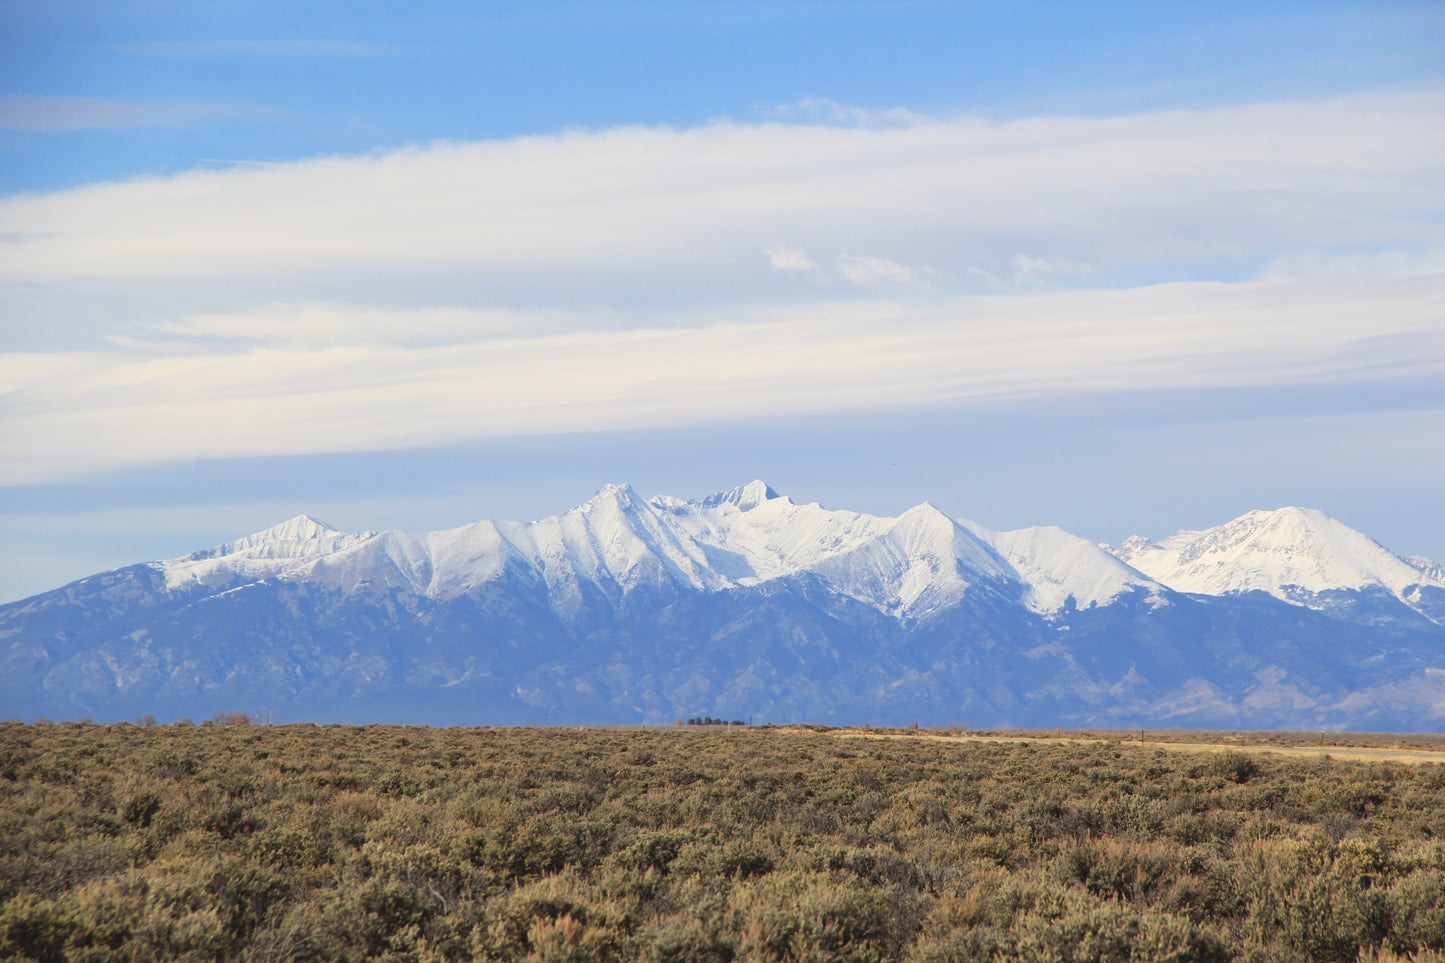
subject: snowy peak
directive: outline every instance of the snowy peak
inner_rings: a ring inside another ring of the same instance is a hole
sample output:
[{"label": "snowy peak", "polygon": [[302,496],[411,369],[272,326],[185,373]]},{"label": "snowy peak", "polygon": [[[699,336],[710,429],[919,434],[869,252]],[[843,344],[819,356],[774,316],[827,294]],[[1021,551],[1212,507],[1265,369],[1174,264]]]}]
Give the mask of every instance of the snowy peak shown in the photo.
[{"label": "snowy peak", "polygon": [[660,722],[698,711],[759,714],[760,718],[897,723],[923,718],[990,725],[1428,730],[1445,718],[1445,570],[1428,558],[1401,558],[1320,512],[1295,508],[1249,513],[1220,526],[1155,540],[1135,536],[1114,551],[1050,526],[998,533],[924,503],[890,517],[795,503],[757,481],[706,499],[642,498],[627,485],[607,485],[569,511],[532,521],[484,521],[435,532],[343,533],[305,515],[185,558],[124,567],[0,608],[7,672],[0,675],[8,716],[131,716],[137,708],[178,717],[224,705],[276,705],[296,719],[461,723]]},{"label": "snowy peak", "polygon": [[[1157,551],[1161,548],[1159,544],[1143,536],[1135,535],[1127,538],[1117,547],[1110,549],[1106,546],[1101,547],[1126,564],[1132,565],[1134,559],[1144,556]],[[1180,531],[1173,538],[1198,535],[1198,532],[1192,532]]]},{"label": "snowy peak", "polygon": [[615,603],[626,593],[645,586],[658,587],[672,585],[705,591],[725,587],[726,579],[708,567],[706,550],[675,523],[667,504],[641,499],[629,484],[604,486],[592,499],[562,515],[529,523],[503,523],[501,531],[542,576],[560,613],[576,612],[591,587]]},{"label": "snowy peak", "polygon": [[225,586],[270,579],[314,581],[345,592],[401,590],[445,601],[506,577],[543,590],[554,611],[565,618],[602,599],[615,607],[633,593],[719,592],[805,574],[817,577],[835,595],[861,601],[897,618],[925,618],[949,611],[971,593],[983,593],[1051,616],[1106,605],[1128,594],[1165,604],[1169,590],[1212,596],[1257,591],[1323,611],[1339,606],[1339,592],[1386,593],[1426,617],[1445,625],[1445,568],[1427,559],[1403,559],[1319,511],[1294,507],[1248,513],[1214,529],[1181,532],[1157,542],[1136,535],[1111,551],[1052,526],[997,533],[965,520],[954,519],[926,501],[893,518],[796,503],[756,480],[694,502],[663,496],[643,500],[629,484],[607,484],[575,509],[533,522],[482,522],[439,533],[344,533],[306,515],[184,558],[158,563],[170,586]]},{"label": "snowy peak", "polygon": [[234,545],[258,545],[276,542],[315,540],[344,533],[307,514],[301,514],[262,531],[258,532],[229,544]]},{"label": "snowy peak", "polygon": [[1135,535],[1113,551],[1120,559],[1176,591],[1215,595],[1260,591],[1289,602],[1315,608],[1327,607],[1319,598],[1323,592],[1382,590],[1409,605],[1418,585],[1445,587],[1445,580],[1435,580],[1428,568],[1417,567],[1388,551],[1374,540],[1317,510],[1287,506],[1275,511],[1251,511],[1220,526],[1201,531],[1182,531],[1157,543]]},{"label": "snowy peak", "polygon": [[[270,550],[280,553],[270,557],[290,556],[308,548],[317,549],[346,534],[306,514],[301,514],[262,531],[191,555],[191,561],[247,553],[266,553]],[[299,546],[298,543],[312,543],[308,546]]]},{"label": "snowy peak", "polygon": [[830,532],[819,542],[836,550],[813,554],[802,567],[823,577],[837,593],[869,604],[897,618],[926,618],[956,606],[973,587],[1016,599],[1020,591],[1014,571],[986,541],[927,502],[891,519],[826,512],[813,506],[806,507],[818,513],[806,530]]},{"label": "snowy peak", "polygon": [[1402,556],[1404,561],[1421,574],[1422,580],[1425,584],[1445,586],[1445,565],[1432,559],[1421,556]]},{"label": "snowy peak", "polygon": [[740,584],[752,584],[805,571],[816,571],[820,563],[853,550],[886,532],[894,520],[848,511],[825,509],[815,503],[799,505],[782,496],[771,497],[742,510],[724,494],[688,504],[672,517],[700,543],[708,547],[719,561],[728,564]]},{"label": "snowy peak", "polygon": [[340,531],[308,514],[301,514],[262,532],[254,534],[252,538],[260,540],[269,539],[275,540],[292,539],[312,539],[341,533]]},{"label": "snowy peak", "polygon": [[700,504],[704,507],[715,507],[725,504],[735,505],[740,511],[746,512],[769,500],[782,497],[763,481],[756,479],[747,484],[724,492],[717,493],[702,500]]},{"label": "snowy peak", "polygon": [[898,537],[907,556],[911,558],[927,558],[952,556],[960,569],[969,572],[976,579],[1010,581],[1016,578],[1012,568],[986,539],[969,527],[948,516],[927,501],[906,511],[899,516],[893,527],[893,534]]},{"label": "snowy peak", "polygon": [[375,533],[346,534],[304,514],[251,535],[176,559],[155,564],[164,571],[168,587],[173,588],[192,583],[217,584],[237,578],[254,580],[277,576],[303,577],[324,560],[375,538]]},{"label": "snowy peak", "polygon": [[[1165,587],[1096,544],[1054,526],[1027,528],[993,535],[992,542],[1030,587],[1027,603],[1032,611],[1047,614],[1071,608],[1082,609],[1107,605],[1124,593],[1139,590],[1146,592],[1154,604],[1162,603]],[[1130,539],[1151,545],[1146,539]]]},{"label": "snowy peak", "polygon": [[636,510],[643,502],[629,483],[604,485],[587,501],[571,510],[568,514],[577,513],[585,514],[599,510],[613,509]]}]

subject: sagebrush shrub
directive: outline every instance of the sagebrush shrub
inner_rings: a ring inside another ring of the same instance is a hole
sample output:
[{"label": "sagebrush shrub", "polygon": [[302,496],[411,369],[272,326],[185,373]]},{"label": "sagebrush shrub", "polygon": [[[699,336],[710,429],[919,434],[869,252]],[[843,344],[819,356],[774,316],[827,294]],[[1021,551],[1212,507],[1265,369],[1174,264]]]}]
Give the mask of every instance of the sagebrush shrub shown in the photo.
[{"label": "sagebrush shrub", "polygon": [[938,737],[862,738],[810,731],[687,729],[611,731],[220,725],[195,727],[0,724],[0,958],[23,960],[899,960],[1439,960],[1445,941],[1445,766],[1296,762],[1238,749],[1207,756],[1122,744],[985,743]]}]

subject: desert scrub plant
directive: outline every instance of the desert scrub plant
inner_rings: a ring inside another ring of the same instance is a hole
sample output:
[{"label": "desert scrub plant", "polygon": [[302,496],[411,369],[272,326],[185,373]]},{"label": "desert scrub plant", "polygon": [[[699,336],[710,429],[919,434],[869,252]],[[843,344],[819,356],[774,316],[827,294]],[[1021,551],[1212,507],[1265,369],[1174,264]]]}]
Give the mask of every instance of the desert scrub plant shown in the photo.
[{"label": "desert scrub plant", "polygon": [[900,888],[863,885],[856,877],[834,874],[783,872],[740,883],[733,890],[729,904],[742,957],[774,961],[878,961],[898,958],[917,932],[921,914],[919,897]]},{"label": "desert scrub plant", "polygon": [[941,739],[864,739],[771,730],[436,730],[414,727],[1,725],[0,730],[0,958],[417,960],[1188,959],[1307,960],[1440,953],[1445,940],[1445,768],[1298,762],[1248,753],[1178,754],[1123,744],[976,743]]}]

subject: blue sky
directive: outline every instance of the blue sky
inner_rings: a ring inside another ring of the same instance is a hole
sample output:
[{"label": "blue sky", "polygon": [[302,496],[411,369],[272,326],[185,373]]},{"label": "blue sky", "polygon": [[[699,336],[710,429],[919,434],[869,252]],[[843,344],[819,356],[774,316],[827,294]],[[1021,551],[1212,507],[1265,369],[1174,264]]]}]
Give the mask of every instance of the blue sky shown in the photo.
[{"label": "blue sky", "polygon": [[563,511],[607,481],[692,498],[760,476],[797,499],[888,514],[924,500],[997,529],[1051,523],[1104,542],[1216,524],[1254,507],[1316,506],[1401,552],[1445,557],[1445,124],[1445,8],[1435,3],[46,3],[0,5],[0,600],[18,598],[120,563],[182,554],[308,511],[346,529],[429,528]]}]

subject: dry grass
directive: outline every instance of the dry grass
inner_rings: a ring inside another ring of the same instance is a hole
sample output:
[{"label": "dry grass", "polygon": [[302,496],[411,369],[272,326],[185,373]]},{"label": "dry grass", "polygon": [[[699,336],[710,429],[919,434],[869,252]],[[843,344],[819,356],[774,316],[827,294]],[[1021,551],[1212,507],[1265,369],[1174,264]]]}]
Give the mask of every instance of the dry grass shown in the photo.
[{"label": "dry grass", "polygon": [[890,739],[935,739],[956,742],[1138,745],[1165,751],[1219,753],[1244,749],[1301,758],[1334,759],[1365,762],[1392,762],[1410,765],[1445,762],[1445,735],[1337,734],[1315,741],[1300,733],[1271,734],[1202,731],[1173,731],[1005,730],[1001,731],[897,730],[838,728],[806,728],[782,727],[779,731],[791,733],[824,732],[832,736]]},{"label": "dry grass", "polygon": [[1186,739],[1140,745],[1101,734],[948,733],[811,729],[479,729],[218,725],[195,728],[0,724],[0,958],[23,960],[625,960],[876,961],[1414,960],[1436,963],[1445,946],[1445,766],[1343,761],[1290,756]]}]

